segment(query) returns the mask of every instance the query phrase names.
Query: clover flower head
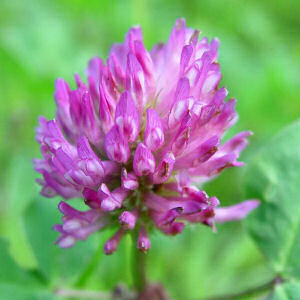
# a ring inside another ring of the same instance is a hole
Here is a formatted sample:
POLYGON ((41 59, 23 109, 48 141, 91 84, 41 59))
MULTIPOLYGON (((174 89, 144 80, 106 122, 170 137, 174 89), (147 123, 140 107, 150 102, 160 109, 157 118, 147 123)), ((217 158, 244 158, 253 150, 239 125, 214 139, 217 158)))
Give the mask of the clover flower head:
POLYGON ((142 251, 147 251, 150 247, 149 231, 156 228, 168 235, 180 234, 187 223, 201 223, 213 227, 215 223, 241 219, 258 205, 258 201, 250 200, 231 207, 219 208, 219 199, 211 197, 197 187, 218 175, 225 168, 242 166, 238 159, 241 152, 247 144, 247 139, 251 132, 242 132, 222 144, 222 136, 237 120, 234 98, 226 101, 227 89, 218 87, 221 78, 220 67, 217 62, 219 41, 214 38, 210 43, 206 37, 199 40, 199 31, 187 28, 184 19, 178 19, 166 44, 156 44, 150 52, 144 47, 141 28, 135 26, 128 31, 124 44, 113 44, 106 63, 96 56, 90 61, 86 72, 87 84, 75 74, 76 89, 72 90, 63 79, 56 79, 54 96, 57 106, 56 119, 48 121, 40 116, 36 137, 41 146, 43 158, 34 160, 35 170, 43 175, 38 181, 42 187, 41 194, 47 197, 59 195, 65 199, 79 197, 84 199, 87 210, 79 211, 63 201, 58 206, 63 215, 63 224, 52 227, 61 234, 56 242, 62 247, 71 247, 79 240, 84 240, 91 234, 104 228, 118 224, 119 228, 104 246, 104 253, 109 254, 115 252, 123 236, 134 229, 138 231, 136 245, 142 251))

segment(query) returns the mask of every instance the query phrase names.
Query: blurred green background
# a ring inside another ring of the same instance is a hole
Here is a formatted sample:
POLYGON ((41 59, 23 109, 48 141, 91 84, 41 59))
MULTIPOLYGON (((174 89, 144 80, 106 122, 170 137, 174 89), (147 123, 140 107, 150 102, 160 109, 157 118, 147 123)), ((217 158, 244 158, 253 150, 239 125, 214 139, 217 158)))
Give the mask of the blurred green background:
MULTIPOLYGON (((197 28, 210 38, 217 36, 221 41, 219 61, 223 75, 222 84, 228 88, 230 97, 238 98, 237 108, 240 119, 228 136, 240 130, 252 130, 255 134, 242 158, 246 163, 260 146, 280 129, 300 117, 300 2, 296 0, 276 1, 272 0, 258 1, 223 0, 214 1, 202 0, 181 1, 177 0, 158 1, 134 0, 130 1, 44 0, 1 0, 0 5, 0 165, 0 233, 8 242, 10 254, 19 266, 37 274, 53 288, 75 286, 90 289, 108 290, 119 282, 132 283, 130 272, 130 239, 124 239, 119 251, 109 258, 103 257, 99 249, 111 232, 105 232, 93 237, 85 244, 81 243, 73 250, 61 250, 52 244, 57 235, 49 228, 61 219, 55 207, 60 199, 43 199, 38 196, 38 188, 34 181, 36 175, 32 168, 31 159, 39 156, 39 146, 34 140, 34 130, 39 114, 53 119, 55 111, 53 96, 55 79, 61 76, 73 84, 73 74, 77 72, 83 75, 89 59, 96 55, 105 58, 112 42, 122 42, 129 27, 138 23, 142 26, 145 44, 149 50, 157 42, 166 41, 176 18, 185 17, 189 27, 197 28), (90 278, 85 281, 86 267, 93 260, 99 262, 90 278)), ((248 288, 269 280, 272 276, 267 264, 248 235, 242 222, 219 226, 217 235, 202 226, 188 227, 181 236, 169 238, 157 233, 152 237, 153 248, 149 255, 149 275, 152 281, 162 281, 175 299, 191 299, 235 292, 248 288)), ((243 200, 242 182, 243 168, 226 171, 206 187, 209 194, 218 196, 224 206, 243 200)))

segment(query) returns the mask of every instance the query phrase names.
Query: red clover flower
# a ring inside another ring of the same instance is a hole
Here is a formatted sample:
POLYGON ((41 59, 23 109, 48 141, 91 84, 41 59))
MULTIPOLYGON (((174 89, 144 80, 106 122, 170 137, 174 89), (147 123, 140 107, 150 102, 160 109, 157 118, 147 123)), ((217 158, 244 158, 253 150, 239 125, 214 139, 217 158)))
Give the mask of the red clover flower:
POLYGON ((40 143, 43 159, 34 160, 35 169, 44 177, 37 182, 42 186, 41 194, 47 197, 60 196, 66 199, 83 197, 88 210, 80 211, 61 201, 58 207, 63 215, 62 224, 52 227, 61 234, 56 242, 63 248, 71 247, 79 240, 84 240, 91 234, 109 226, 119 224, 119 229, 104 245, 104 253, 109 254, 115 252, 123 236, 133 230, 138 230, 136 243, 139 250, 146 251, 150 248, 149 231, 155 227, 167 235, 174 235, 182 232, 187 222, 204 224, 213 227, 215 223, 241 219, 259 204, 253 199, 231 207, 219 208, 219 200, 215 197, 209 197, 206 192, 197 188, 200 184, 212 179, 225 168, 243 166, 242 162, 236 161, 247 143, 247 138, 252 132, 241 132, 223 144, 222 138, 227 129, 237 121, 234 98, 226 101, 227 89, 218 87, 221 78, 220 67, 217 62, 219 41, 215 38, 209 43, 207 38, 198 39, 199 31, 187 28, 184 19, 178 19, 166 44, 157 44, 149 53, 145 48, 140 27, 134 27, 130 29, 123 44, 113 44, 105 65, 98 56, 91 60, 86 71, 87 83, 83 82, 79 75, 75 75, 77 88, 73 91, 63 79, 56 79, 54 95, 57 107, 56 118, 49 121, 40 116, 36 139, 40 143))

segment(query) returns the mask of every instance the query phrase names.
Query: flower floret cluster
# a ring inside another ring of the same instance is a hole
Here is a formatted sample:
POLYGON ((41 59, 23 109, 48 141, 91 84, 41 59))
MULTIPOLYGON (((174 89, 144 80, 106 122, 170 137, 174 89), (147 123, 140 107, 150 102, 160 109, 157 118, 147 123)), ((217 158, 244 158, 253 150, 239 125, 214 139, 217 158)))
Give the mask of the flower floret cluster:
POLYGON ((210 197, 197 186, 217 176, 224 169, 244 165, 237 160, 252 132, 241 132, 224 143, 222 139, 225 133, 237 120, 234 99, 226 100, 227 90, 219 85, 221 78, 220 67, 217 61, 219 41, 214 38, 210 43, 207 38, 199 39, 199 31, 187 28, 183 19, 178 19, 166 44, 156 44, 150 52, 144 46, 141 29, 135 26, 128 31, 124 44, 113 44, 106 62, 97 57, 90 61, 86 72, 87 83, 75 74, 76 87, 73 91, 64 79, 57 79, 55 85, 56 119, 48 121, 40 116, 36 137, 41 146, 42 159, 34 160, 35 170, 43 175, 37 182, 42 186, 41 194, 47 197, 61 196, 66 200, 77 197, 84 199, 87 210, 79 211, 63 201, 58 206, 63 215, 62 224, 52 227, 61 234, 56 242, 63 248, 71 247, 79 240, 84 240, 91 234, 109 226, 119 225, 119 229, 104 245, 104 253, 109 254, 114 252, 123 236, 133 230, 137 231, 137 247, 144 252, 150 248, 149 230, 156 228, 168 235, 180 234, 187 223, 201 223, 215 228, 215 223, 241 219, 259 204, 253 199, 230 207, 219 208, 220 201, 215 197, 210 197))

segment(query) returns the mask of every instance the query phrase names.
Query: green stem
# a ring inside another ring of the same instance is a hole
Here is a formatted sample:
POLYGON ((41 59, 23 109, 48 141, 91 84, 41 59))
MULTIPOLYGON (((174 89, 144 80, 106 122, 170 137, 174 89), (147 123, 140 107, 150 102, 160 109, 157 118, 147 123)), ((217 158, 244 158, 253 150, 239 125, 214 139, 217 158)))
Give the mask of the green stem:
POLYGON ((54 294, 64 298, 71 298, 90 299, 107 300, 112 299, 112 298, 111 294, 106 292, 93 291, 83 290, 73 290, 57 289, 54 293, 54 294))
POLYGON ((253 296, 261 294, 266 292, 270 290, 277 284, 281 283, 283 280, 283 279, 279 277, 276 277, 270 281, 259 286, 255 287, 249 289, 238 293, 225 295, 207 298, 203 299, 204 300, 229 300, 240 299, 241 297, 248 296, 253 296))
POLYGON ((132 247, 133 251, 132 260, 132 275, 134 286, 138 292, 141 292, 145 290, 147 284, 146 273, 146 254, 139 250, 136 245, 137 244, 138 232, 138 228, 132 235, 132 239, 133 243, 132 247))
POLYGON ((86 267, 81 274, 75 284, 75 287, 84 287, 87 281, 94 272, 97 267, 99 263, 100 258, 102 257, 103 253, 102 249, 103 247, 102 243, 100 243, 99 247, 96 251, 94 255, 87 266, 86 267))

